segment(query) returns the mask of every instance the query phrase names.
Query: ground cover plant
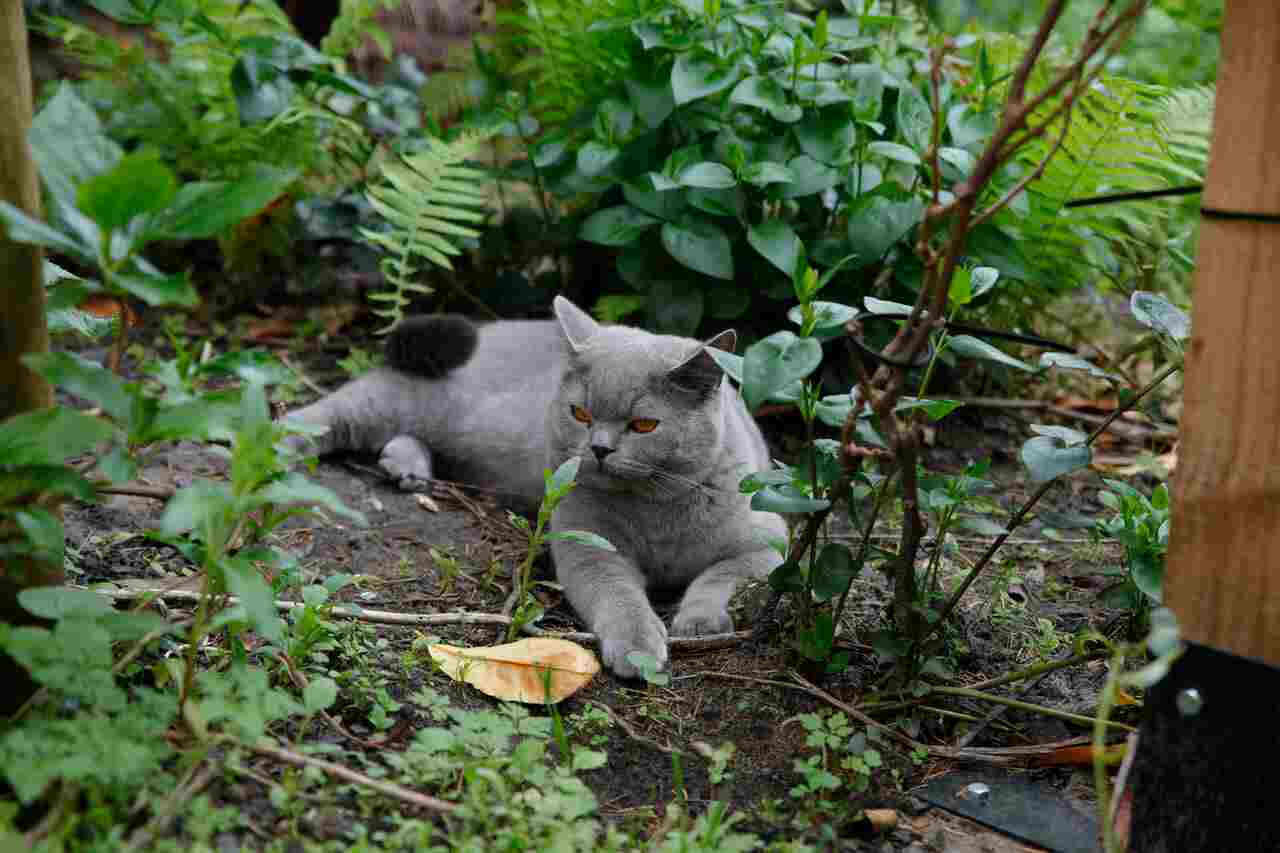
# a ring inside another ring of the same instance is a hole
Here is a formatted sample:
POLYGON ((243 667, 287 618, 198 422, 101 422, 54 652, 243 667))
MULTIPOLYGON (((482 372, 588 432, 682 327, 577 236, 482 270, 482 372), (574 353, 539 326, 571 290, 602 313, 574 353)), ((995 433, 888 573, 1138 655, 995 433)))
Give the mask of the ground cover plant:
MULTIPOLYGON (((1157 607, 1169 524, 1167 490, 1148 475, 1098 477, 1099 447, 1165 419, 1164 382, 1180 371, 1189 234, 1177 203, 1065 210, 1067 200, 1194 179, 1203 165, 1205 90, 1161 88, 1111 74, 1145 2, 1095 3, 1075 38, 1049 38, 1066 4, 1052 2, 1032 33, 943 34, 911 3, 861 3, 815 12, 736 3, 549 3, 512 12, 495 47, 476 51, 476 94, 444 132, 411 83, 374 86, 346 72, 350 33, 323 53, 297 40, 274 3, 126 2, 93 5, 170 38, 172 53, 158 61, 68 24, 47 25, 100 61, 83 79, 47 90, 29 138, 44 186, 47 219, 0 206, 5 237, 47 249, 48 324, 64 337, 24 362, 60 389, 59 405, 0 421, 0 557, 65 565, 71 585, 25 589, 18 600, 37 624, 0 626, 0 643, 39 687, 0 728, 0 838, 47 850, 288 849, 944 849, 976 832, 921 810, 909 793, 926 775, 959 761, 993 765, 1064 762, 1082 744, 1099 805, 1131 701, 1177 654, 1176 634, 1157 607), (574 287, 568 267, 593 244, 608 249, 594 296, 597 315, 690 334, 731 320, 749 325, 750 346, 719 359, 753 411, 776 424, 780 463, 742 481, 754 504, 793 518, 782 567, 738 603, 747 632, 672 644, 677 665, 634 686, 602 678, 562 705, 496 703, 441 675, 428 649, 440 640, 479 647, 530 634, 589 641, 538 568, 546 513, 571 485, 572 471, 548 472, 548 500, 531 525, 459 483, 403 495, 354 467, 308 469, 280 444, 291 427, 273 418, 272 401, 295 399, 338 372, 317 337, 377 349, 374 331, 449 292, 497 296, 463 280, 471 270, 509 265, 492 288, 574 287), (337 323, 287 319, 269 336, 241 318, 159 313, 188 307, 273 214, 312 248, 320 233, 380 256, 382 277, 370 304, 337 323), (1116 398, 1087 432, 1042 418, 991 441, 992 422, 963 389, 975 364, 1003 388, 1050 387, 1056 377, 1116 398), (1127 337, 1153 343, 1105 361, 1062 352, 1039 323, 1091 288, 1122 291, 1127 337), (521 192, 534 214, 532 230, 516 231, 492 194, 521 192), (220 253, 210 271, 183 251, 203 241, 220 253), (497 166, 480 156, 487 139, 503 141, 497 166), (152 125, 110 109, 129 98, 152 125), (1039 750, 1008 749, 1035 726, 1039 750), (526 238, 483 256, 498 233, 526 238), (995 343, 1039 348, 1019 358, 995 343), (1092 530, 1060 547, 1061 530, 1092 530)), ((352 4, 347 29, 368 24, 368 4, 352 4)))

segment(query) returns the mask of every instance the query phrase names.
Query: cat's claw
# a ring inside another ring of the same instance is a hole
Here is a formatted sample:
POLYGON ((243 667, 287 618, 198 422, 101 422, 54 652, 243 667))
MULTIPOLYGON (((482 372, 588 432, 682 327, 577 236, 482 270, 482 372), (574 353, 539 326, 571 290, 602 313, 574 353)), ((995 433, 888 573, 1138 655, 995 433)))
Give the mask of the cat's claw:
POLYGON ((602 633, 600 639, 601 654, 605 665, 616 675, 625 679, 637 679, 641 677, 640 669, 626 659, 633 652, 638 652, 653 658, 657 663, 657 670, 666 670, 668 666, 667 631, 660 619, 652 613, 642 624, 631 626, 629 630, 613 633, 602 633))
POLYGON ((671 635, 675 637, 694 637, 733 632, 734 628, 733 620, 727 610, 721 609, 717 610, 690 608, 677 613, 673 621, 671 635))

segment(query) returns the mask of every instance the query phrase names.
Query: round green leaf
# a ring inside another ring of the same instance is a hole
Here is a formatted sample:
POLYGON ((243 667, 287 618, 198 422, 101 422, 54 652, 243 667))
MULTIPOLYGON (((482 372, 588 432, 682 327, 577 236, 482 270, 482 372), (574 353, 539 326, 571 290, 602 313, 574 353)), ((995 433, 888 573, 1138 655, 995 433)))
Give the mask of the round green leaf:
POLYGON ((908 144, 917 151, 922 152, 929 148, 932 138, 933 116, 929 103, 915 86, 907 84, 899 87, 896 115, 899 130, 908 144))
POLYGON ((728 166, 719 163, 704 161, 692 165, 680 171, 678 178, 678 183, 683 186, 710 189, 724 189, 734 187, 737 182, 728 166))
POLYGON ((731 62, 709 54, 688 52, 680 55, 676 60, 672 70, 671 85, 676 105, 681 105, 714 94, 727 88, 737 82, 740 74, 740 67, 737 62, 731 62))
POLYGON ((683 224, 664 223, 661 232, 662 244, 675 259, 688 268, 716 278, 732 279, 734 271, 732 252, 729 238, 719 226, 704 220, 693 220, 683 224))
POLYGON ((872 153, 877 154, 891 160, 911 165, 919 165, 921 161, 919 155, 909 147, 897 143, 886 141, 877 141, 869 144, 866 149, 872 153))
MULTIPOLYGON (((815 301, 810 303, 816 315, 814 329, 815 333, 833 329, 840 329, 858 313, 854 308, 838 303, 822 301, 815 301)), ((803 325, 803 311, 801 306, 797 305, 790 309, 787 316, 790 321, 798 325, 803 325)))
POLYGON ((993 267, 985 266, 975 267, 971 272, 971 299, 976 299, 993 288, 999 279, 999 271, 993 267))
POLYGON ((830 507, 830 501, 808 497, 792 486, 768 486, 752 494, 750 505, 751 509, 778 513, 799 514, 819 511, 830 507))
POLYGON ((805 586, 803 570, 799 564, 793 561, 786 561, 774 569, 769 576, 769 585, 778 592, 802 592, 805 586))
POLYGON ((850 158, 856 143, 856 132, 854 124, 848 113, 847 109, 826 111, 795 126, 796 138, 803 152, 819 161, 832 164, 846 161, 850 158))
POLYGON ((800 106, 788 102, 786 94, 781 85, 771 78, 762 76, 752 76, 744 79, 736 86, 730 97, 731 103, 748 105, 765 111, 776 120, 783 123, 792 123, 798 121, 804 114, 800 106))
POLYGON ((779 331, 761 340, 749 347, 744 355, 742 391, 748 407, 754 410, 772 394, 808 376, 822 362, 822 344, 811 338, 801 338, 789 331, 779 331))
POLYGON ((1058 438, 1047 435, 1037 435, 1024 443, 1021 449, 1020 456, 1034 482, 1042 483, 1088 465, 1091 458, 1090 448, 1082 443, 1066 447, 1058 438))
POLYGON ((756 186, 763 186, 773 183, 791 183, 795 178, 794 174, 786 167, 776 162, 762 161, 749 164, 742 171, 743 180, 756 186))
POLYGON ((590 242, 608 246, 621 246, 633 243, 646 231, 661 221, 628 205, 618 205, 595 212, 583 222, 579 232, 581 238, 590 242))
POLYGON ((794 274, 798 259, 804 255, 804 247, 791 225, 780 219, 770 219, 757 226, 750 226, 747 233, 748 243, 785 275, 790 279, 794 274))
POLYGON ((588 177, 597 177, 605 173, 619 156, 620 152, 619 148, 607 146, 595 141, 589 141, 579 149, 576 160, 578 171, 588 177))
POLYGON ((109 170, 80 184, 77 190, 77 206, 104 230, 123 228, 137 216, 156 212, 167 206, 177 192, 177 180, 173 173, 153 152, 139 152, 124 157, 109 170))
POLYGON ((907 235, 910 230, 922 220, 925 206, 917 199, 913 198, 903 201, 894 201, 883 196, 863 196, 851 205, 848 222, 847 233, 851 250, 857 255, 856 266, 866 266, 879 261, 893 244, 907 235))
POLYGON ((828 543, 819 553, 815 563, 811 583, 815 600, 820 602, 830 600, 844 594, 858 573, 859 568, 850 549, 845 545, 837 543, 828 543))
POLYGON ((1036 372, 1034 368, 1022 361, 1005 353, 993 345, 975 337, 967 335, 958 335, 947 339, 946 348, 960 355, 977 359, 991 361, 1028 372, 1036 372))
POLYGON ((787 168, 794 176, 794 180, 780 188, 780 195, 784 198, 797 198, 822 192, 834 186, 840 179, 839 171, 803 153, 787 162, 787 168))
POLYGON ((1143 291, 1137 291, 1131 297, 1130 308, 1135 318, 1144 325, 1158 332, 1169 336, 1177 340, 1184 340, 1189 337, 1191 329, 1190 317, 1159 294, 1143 291))

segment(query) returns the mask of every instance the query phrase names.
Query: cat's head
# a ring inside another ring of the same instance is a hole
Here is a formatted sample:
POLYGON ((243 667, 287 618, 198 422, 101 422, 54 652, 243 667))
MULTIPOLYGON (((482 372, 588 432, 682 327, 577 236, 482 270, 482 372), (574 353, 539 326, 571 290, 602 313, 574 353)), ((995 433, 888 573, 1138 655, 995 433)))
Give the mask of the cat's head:
POLYGON ((698 486, 721 458, 722 425, 723 371, 708 352, 709 347, 732 351, 737 335, 729 330, 704 343, 682 337, 657 335, 626 326, 602 326, 562 296, 555 298, 554 312, 564 338, 566 365, 560 387, 548 413, 548 435, 553 466, 576 456, 580 461, 578 480, 584 487, 674 497, 698 486))

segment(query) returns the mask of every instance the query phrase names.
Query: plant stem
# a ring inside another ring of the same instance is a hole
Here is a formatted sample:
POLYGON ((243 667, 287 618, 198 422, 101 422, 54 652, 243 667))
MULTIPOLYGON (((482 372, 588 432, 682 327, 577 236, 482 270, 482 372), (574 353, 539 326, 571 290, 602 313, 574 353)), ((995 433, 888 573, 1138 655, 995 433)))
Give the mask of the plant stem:
POLYGON ((980 700, 1005 705, 1009 707, 1096 728, 1099 724, 1133 732, 1132 726, 1096 717, 1089 717, 993 694, 970 688, 941 686, 933 686, 929 692, 934 695, 945 695, 980 700))

